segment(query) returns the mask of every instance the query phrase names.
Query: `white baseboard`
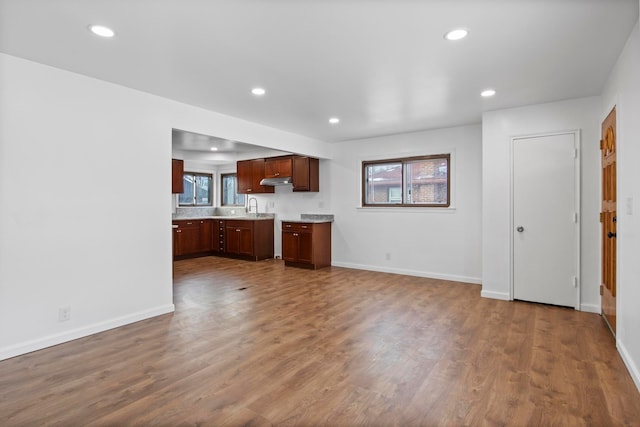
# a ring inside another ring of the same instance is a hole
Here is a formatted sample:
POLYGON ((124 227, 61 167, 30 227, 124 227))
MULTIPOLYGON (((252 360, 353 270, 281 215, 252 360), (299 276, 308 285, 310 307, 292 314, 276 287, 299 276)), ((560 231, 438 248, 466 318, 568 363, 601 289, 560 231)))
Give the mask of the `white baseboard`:
POLYGON ((474 284, 481 284, 481 279, 473 277, 453 275, 406 269, 384 267, 351 263, 333 261, 332 266, 380 272, 405 275, 428 278, 467 283, 474 284))
POLYGON ((622 358, 639 392, 640 390, 640 371, 629 354, 626 348, 622 342, 618 338, 616 341, 618 351, 622 358))
POLYGON ((511 300, 509 293, 491 291, 483 290, 481 292, 481 297, 493 299, 504 300, 508 301, 511 300))
POLYGON ((4 360, 10 358, 70 341, 122 326, 153 317, 169 313, 174 312, 175 308, 174 304, 171 304, 162 306, 97 323, 92 324, 56 334, 8 346, 0 349, 0 360, 4 360))
POLYGON ((580 311, 593 313, 600 314, 601 310, 601 308, 599 304, 581 304, 580 307, 580 311))

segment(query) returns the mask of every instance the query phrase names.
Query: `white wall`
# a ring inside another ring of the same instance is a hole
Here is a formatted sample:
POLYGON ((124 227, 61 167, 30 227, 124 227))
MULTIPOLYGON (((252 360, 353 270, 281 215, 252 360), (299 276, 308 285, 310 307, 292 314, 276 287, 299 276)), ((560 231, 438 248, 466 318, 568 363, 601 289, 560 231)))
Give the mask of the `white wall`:
POLYGON ((177 128, 275 148, 294 146, 320 158, 330 156, 330 146, 324 143, 161 98, 105 82, 6 55, 0 54, 0 240, 0 360, 9 357, 173 310, 172 292, 170 163, 171 153, 171 128, 177 128), (71 307, 71 321, 58 322, 59 307, 71 307))
POLYGON ((501 299, 510 299, 510 161, 511 137, 561 131, 581 130, 581 310, 600 312, 599 279, 599 258, 600 164, 599 137, 600 97, 590 97, 581 99, 489 112, 483 115, 482 171, 483 181, 482 199, 483 207, 482 212, 483 296, 501 299))
POLYGON ((324 201, 325 205, 337 217, 333 227, 333 265, 430 277, 474 283, 481 283, 481 129, 479 125, 387 136, 334 144, 333 156, 322 173, 330 176, 329 187, 330 200, 322 196, 308 198, 309 209, 317 210, 315 205, 324 201), (438 154, 452 152, 452 191, 453 209, 389 208, 361 209, 361 161, 419 155, 438 154), (390 261, 384 256, 390 253, 390 261))
POLYGON ((617 122, 617 204, 617 261, 618 265, 617 278, 617 346, 639 389, 640 389, 640 334, 638 330, 640 323, 640 311, 638 307, 640 300, 640 263, 637 258, 640 253, 640 168, 640 91, 640 35, 637 23, 603 91, 599 120, 600 124, 615 104, 616 108, 617 122), (626 205, 631 201, 631 211, 626 205))

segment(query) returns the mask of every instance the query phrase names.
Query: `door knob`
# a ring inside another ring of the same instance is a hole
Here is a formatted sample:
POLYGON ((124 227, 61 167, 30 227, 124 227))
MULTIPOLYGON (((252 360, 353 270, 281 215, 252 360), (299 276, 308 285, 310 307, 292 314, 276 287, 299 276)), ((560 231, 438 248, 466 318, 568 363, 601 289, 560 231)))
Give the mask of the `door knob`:
POLYGON ((607 236, 608 238, 612 238, 616 237, 617 233, 612 232, 608 232, 607 236))
POLYGON ((524 227, 523 226, 519 226, 515 229, 519 232, 523 232, 524 231, 524 227))

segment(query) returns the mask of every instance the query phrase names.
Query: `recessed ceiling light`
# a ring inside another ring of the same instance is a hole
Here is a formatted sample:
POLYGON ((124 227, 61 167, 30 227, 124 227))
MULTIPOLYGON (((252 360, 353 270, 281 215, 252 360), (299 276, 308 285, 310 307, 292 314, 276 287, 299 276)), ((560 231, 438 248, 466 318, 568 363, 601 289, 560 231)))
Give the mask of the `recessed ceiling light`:
POLYGON ((218 147, 211 147, 210 150, 213 151, 218 151, 218 147))
POLYGON ((107 38, 113 37, 116 33, 111 29, 105 26, 99 25, 89 25, 89 30, 96 35, 107 38))
POLYGON ((333 117, 329 119, 329 123, 332 124, 338 124, 340 121, 340 119, 336 117, 333 117))
POLYGON ((486 89, 482 91, 481 94, 482 97, 491 97, 495 95, 496 93, 497 92, 493 89, 486 89))
POLYGON ((251 92, 255 95, 257 96, 261 96, 265 95, 266 91, 264 88, 256 87, 257 88, 253 88, 251 92))
POLYGON ((455 29, 445 33, 444 38, 447 40, 451 41, 455 41, 460 40, 464 38, 469 34, 468 30, 461 28, 457 29, 455 29))

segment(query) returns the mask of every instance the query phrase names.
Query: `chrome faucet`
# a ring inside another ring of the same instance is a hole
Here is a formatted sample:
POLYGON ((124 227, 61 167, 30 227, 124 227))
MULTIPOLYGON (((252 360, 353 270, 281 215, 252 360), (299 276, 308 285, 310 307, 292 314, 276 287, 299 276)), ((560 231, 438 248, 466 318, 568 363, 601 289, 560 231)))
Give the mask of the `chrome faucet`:
POLYGON ((252 205, 251 206, 252 199, 255 203, 255 213, 258 214, 258 203, 256 198, 254 197, 252 197, 248 199, 248 204, 247 202, 248 208, 248 213, 251 213, 251 209, 252 205))

